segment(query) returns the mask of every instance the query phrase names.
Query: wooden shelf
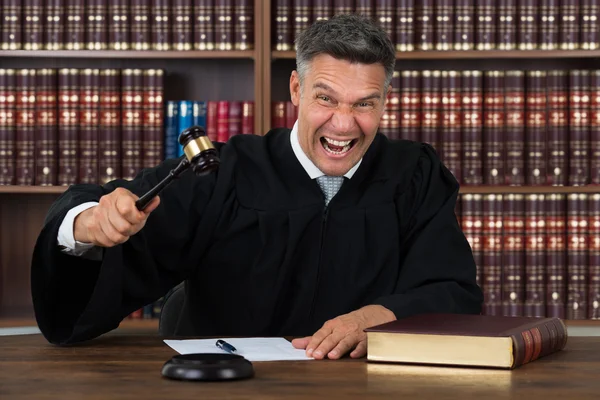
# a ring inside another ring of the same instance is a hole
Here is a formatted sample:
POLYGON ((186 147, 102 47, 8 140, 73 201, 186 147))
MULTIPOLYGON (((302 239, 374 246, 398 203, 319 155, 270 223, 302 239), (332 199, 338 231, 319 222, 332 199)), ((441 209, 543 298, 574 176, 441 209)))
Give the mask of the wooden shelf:
MULTIPOLYGON (((542 59, 547 58, 551 59, 562 58, 596 58, 600 57, 600 50, 504 50, 493 50, 477 51, 422 51, 396 52, 396 59, 413 59, 417 60, 436 59, 488 59, 492 58, 499 59, 513 59, 517 58, 524 59, 542 59)), ((272 59, 295 59, 296 55, 296 51, 272 51, 272 59)))
POLYGON ((589 185, 585 186, 461 186, 460 191, 461 194, 493 194, 514 193, 525 194, 532 193, 530 194, 555 193, 600 193, 600 185, 589 185))
POLYGON ((4 185, 0 185, 0 194, 6 193, 7 194, 61 194, 69 187, 65 186, 32 186, 4 185))
POLYGON ((106 51, 98 50, 60 50, 56 51, 46 50, 8 50, 6 51, 0 51, 0 57, 39 58, 80 58, 87 59, 91 58, 118 59, 215 59, 223 58, 232 59, 255 59, 255 50, 241 51, 120 51, 110 50, 106 51))

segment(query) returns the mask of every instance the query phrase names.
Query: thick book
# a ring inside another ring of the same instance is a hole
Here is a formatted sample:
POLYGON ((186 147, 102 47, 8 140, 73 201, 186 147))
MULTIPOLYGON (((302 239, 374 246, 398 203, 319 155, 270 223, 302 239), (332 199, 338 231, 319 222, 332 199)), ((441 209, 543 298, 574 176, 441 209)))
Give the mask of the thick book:
POLYGON ((375 362, 391 362, 415 364, 426 364, 513 369, 563 349, 566 344, 568 336, 566 326, 560 318, 543 318, 496 316, 457 314, 421 314, 393 321, 366 329, 368 347, 367 360, 375 362))

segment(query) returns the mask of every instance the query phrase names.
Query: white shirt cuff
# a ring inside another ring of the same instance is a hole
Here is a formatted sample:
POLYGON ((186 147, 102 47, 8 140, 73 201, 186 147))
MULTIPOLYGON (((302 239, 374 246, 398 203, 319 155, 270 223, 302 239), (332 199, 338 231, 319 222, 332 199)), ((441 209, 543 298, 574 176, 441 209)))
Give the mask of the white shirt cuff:
POLYGON ((58 245, 63 247, 63 252, 72 255, 80 256, 95 246, 91 243, 85 243, 74 240, 74 220, 80 213, 99 204, 96 202, 86 202, 69 210, 60 226, 58 234, 58 245))

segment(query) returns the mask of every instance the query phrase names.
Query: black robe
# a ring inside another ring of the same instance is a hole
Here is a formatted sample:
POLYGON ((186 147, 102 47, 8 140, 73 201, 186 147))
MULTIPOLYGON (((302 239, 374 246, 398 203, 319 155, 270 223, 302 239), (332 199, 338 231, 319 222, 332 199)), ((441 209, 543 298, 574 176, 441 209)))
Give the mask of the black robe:
POLYGON ((318 182, 312 181, 292 152, 289 129, 274 129, 265 136, 241 135, 233 137, 224 145, 218 144, 222 164, 217 172, 200 178, 188 170, 161 194, 161 205, 150 215, 144 228, 122 245, 104 249, 101 262, 62 253, 57 244, 58 228, 69 209, 86 201, 94 201, 118 187, 125 187, 140 197, 170 172, 180 160, 167 160, 155 168, 144 170, 133 181, 117 180, 104 185, 79 184, 69 187, 51 207, 35 247, 32 263, 32 294, 36 319, 43 334, 51 343, 65 344, 94 338, 117 327, 128 314, 160 298, 181 281, 186 281, 186 297, 178 335, 293 336, 314 334, 327 320, 370 304, 384 305, 400 318, 417 313, 480 313, 483 296, 475 281, 476 269, 471 249, 457 222, 454 211, 458 190, 457 182, 429 145, 405 141, 392 141, 378 134, 352 179, 346 181, 326 209, 318 182))

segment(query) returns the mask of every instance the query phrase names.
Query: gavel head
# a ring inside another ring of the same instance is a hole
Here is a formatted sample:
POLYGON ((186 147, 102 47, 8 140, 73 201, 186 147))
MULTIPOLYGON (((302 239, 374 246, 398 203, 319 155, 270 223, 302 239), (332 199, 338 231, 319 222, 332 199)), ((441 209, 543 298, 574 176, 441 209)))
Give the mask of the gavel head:
POLYGON ((204 128, 197 126, 193 126, 181 132, 178 138, 179 142, 183 147, 184 153, 192 168, 195 174, 199 176, 205 175, 213 171, 217 170, 220 164, 220 160, 217 151, 205 132, 204 128))

